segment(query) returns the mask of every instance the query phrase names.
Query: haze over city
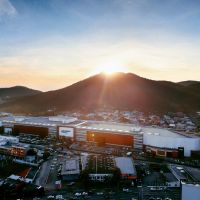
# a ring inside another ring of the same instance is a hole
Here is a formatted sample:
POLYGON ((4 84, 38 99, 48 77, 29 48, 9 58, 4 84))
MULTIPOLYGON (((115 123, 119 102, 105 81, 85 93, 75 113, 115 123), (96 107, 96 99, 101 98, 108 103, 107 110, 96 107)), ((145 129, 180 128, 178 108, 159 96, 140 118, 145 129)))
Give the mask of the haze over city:
POLYGON ((199 1, 173 0, 163 1, 155 0, 151 1, 145 0, 79 0, 75 1, 67 0, 48 0, 33 1, 21 0, 0 0, 0 81, 1 87, 8 87, 16 85, 22 85, 45 91, 64 87, 81 80, 87 77, 108 69, 113 71, 131 72, 146 78, 157 80, 167 80, 176 82, 186 80, 200 80, 200 9, 200 5, 199 1))

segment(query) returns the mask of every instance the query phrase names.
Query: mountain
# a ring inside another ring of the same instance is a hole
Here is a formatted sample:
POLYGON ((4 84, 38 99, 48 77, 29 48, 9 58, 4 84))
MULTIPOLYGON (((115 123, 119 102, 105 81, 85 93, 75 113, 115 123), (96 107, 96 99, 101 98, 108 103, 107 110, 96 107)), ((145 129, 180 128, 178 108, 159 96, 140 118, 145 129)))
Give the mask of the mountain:
POLYGON ((188 91, 195 93, 193 94, 198 94, 200 91, 200 81, 182 81, 184 82, 180 82, 178 83, 186 87, 184 88, 188 90, 190 90, 188 91))
POLYGON ((183 86, 189 86, 200 83, 199 81, 187 80, 189 81, 183 81, 177 83, 183 86))
POLYGON ((200 110, 200 92, 196 92, 180 84, 166 81, 157 81, 146 79, 130 73, 117 73, 112 76, 107 76, 103 74, 99 74, 88 78, 65 88, 53 91, 45 92, 30 96, 20 98, 14 101, 0 105, 0 110, 5 111, 23 113, 21 112, 32 113, 39 113, 54 109, 58 112, 67 111, 72 111, 83 109, 88 110, 92 110, 103 107, 120 109, 139 110, 146 112, 155 112, 178 111, 191 112, 200 110))
POLYGON ((188 88, 189 90, 194 92, 196 94, 200 92, 200 82, 195 83, 193 84, 188 86, 188 88))
POLYGON ((13 86, 15 87, 5 88, 0 88, 0 103, 2 103, 13 100, 19 97, 33 95, 41 93, 41 91, 31 89, 26 87, 20 86, 13 86))

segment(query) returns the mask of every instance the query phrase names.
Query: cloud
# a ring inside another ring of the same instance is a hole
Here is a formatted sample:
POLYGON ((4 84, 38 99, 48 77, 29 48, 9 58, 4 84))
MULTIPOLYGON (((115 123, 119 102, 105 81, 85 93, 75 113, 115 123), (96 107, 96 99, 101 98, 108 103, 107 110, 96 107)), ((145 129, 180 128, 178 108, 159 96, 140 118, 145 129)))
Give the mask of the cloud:
POLYGON ((17 10, 15 8, 9 0, 0 0, 0 17, 3 16, 13 16, 17 14, 17 10))

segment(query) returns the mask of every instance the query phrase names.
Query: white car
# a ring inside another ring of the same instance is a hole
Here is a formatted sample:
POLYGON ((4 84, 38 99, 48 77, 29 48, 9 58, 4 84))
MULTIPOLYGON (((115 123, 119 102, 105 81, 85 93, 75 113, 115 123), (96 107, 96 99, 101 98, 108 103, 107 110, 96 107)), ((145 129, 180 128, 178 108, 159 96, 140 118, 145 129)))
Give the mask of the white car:
POLYGON ((98 192, 95 194, 99 195, 103 195, 103 192, 98 192))
POLYGON ((75 196, 81 196, 83 194, 78 192, 77 192, 76 191, 75 196))
POLYGON ((127 188, 123 188, 124 193, 125 192, 129 192, 129 189, 127 188))
POLYGON ((56 195, 56 199, 61 200, 63 200, 64 199, 62 195, 56 195))
POLYGON ((55 196, 51 195, 46 198, 48 199, 54 199, 54 197, 55 196))

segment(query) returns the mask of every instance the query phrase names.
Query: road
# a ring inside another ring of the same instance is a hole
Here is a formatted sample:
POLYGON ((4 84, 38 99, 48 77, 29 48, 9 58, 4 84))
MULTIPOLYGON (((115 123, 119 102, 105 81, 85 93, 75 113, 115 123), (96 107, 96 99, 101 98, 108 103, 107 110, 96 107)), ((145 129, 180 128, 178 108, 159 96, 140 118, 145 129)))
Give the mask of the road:
POLYGON ((50 171, 50 165, 51 161, 49 160, 48 160, 44 162, 41 166, 40 172, 38 177, 37 178, 35 182, 37 186, 38 185, 45 187, 50 171))

